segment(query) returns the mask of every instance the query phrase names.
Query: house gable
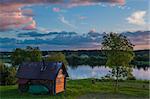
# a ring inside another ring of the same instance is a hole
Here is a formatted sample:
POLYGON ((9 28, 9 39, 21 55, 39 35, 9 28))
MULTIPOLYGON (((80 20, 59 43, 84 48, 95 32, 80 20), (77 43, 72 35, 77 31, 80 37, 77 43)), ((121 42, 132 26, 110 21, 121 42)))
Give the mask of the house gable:
POLYGON ((60 69, 56 78, 56 90, 55 88, 56 92, 57 93, 61 92, 65 90, 65 84, 64 86, 65 82, 65 75, 63 73, 63 69, 60 69))

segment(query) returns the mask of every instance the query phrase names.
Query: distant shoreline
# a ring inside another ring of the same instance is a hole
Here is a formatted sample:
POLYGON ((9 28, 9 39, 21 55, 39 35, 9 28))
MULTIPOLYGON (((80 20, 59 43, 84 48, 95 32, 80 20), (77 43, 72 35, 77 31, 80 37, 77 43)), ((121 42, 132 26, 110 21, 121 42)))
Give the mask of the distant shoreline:
MULTIPOLYGON (((102 50, 44 50, 46 51, 42 50, 40 51, 45 52, 68 52, 66 51, 70 52, 74 52, 87 51, 104 51, 102 50)), ((134 50, 134 52, 141 51, 150 51, 150 49, 142 49, 138 50, 134 50)), ((0 53, 12 53, 14 51, 0 51, 0 53)))

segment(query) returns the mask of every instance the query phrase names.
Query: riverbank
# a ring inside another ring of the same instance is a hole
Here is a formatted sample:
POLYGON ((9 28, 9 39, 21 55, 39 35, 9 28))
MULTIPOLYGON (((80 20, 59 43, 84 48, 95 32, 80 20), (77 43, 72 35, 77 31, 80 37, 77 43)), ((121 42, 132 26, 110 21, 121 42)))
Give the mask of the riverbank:
POLYGON ((62 93, 55 95, 57 96, 43 95, 34 95, 26 93, 22 94, 18 92, 17 87, 17 85, 5 86, 0 86, 0 95, 2 99, 34 99, 32 98, 41 99, 87 99, 87 97, 90 99, 90 98, 99 99, 99 98, 104 99, 128 99, 126 98, 133 99, 149 99, 149 81, 139 81, 135 80, 131 81, 125 81, 119 82, 119 89, 118 93, 114 93, 113 88, 113 82, 109 81, 98 81, 94 83, 96 84, 92 84, 92 80, 90 79, 86 79, 82 80, 68 80, 67 83, 66 93, 62 93))

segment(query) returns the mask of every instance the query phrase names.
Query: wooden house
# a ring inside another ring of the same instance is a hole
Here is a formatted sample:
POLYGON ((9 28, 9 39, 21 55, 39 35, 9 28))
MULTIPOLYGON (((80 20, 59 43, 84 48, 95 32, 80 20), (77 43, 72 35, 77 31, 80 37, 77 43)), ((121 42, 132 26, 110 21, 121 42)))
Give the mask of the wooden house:
MULTIPOLYGON (((28 62, 21 64, 18 69, 16 76, 18 79, 18 87, 21 92, 26 92, 32 89, 33 91, 35 87, 36 86, 45 86, 43 87, 47 88, 49 94, 53 94, 54 95, 61 92, 65 91, 66 87, 66 77, 68 77, 68 74, 64 64, 60 62, 28 62)), ((38 90, 35 89, 36 92, 38 93, 39 88, 37 88, 38 90)))

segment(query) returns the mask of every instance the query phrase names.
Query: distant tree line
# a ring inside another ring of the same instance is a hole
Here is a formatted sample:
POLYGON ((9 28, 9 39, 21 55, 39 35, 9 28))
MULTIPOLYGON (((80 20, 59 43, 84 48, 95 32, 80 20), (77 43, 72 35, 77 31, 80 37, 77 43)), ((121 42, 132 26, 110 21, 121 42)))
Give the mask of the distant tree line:
MULTIPOLYGON (((68 50, 62 51, 40 51, 39 48, 37 52, 36 50, 36 52, 40 53, 40 57, 55 53, 63 53, 65 56, 68 62, 68 65, 92 65, 94 66, 105 65, 107 59, 105 53, 104 55, 104 51, 98 50, 89 50, 91 51, 86 50, 72 51, 68 50), (87 55, 89 57, 80 57, 83 55, 87 55)), ((16 49, 12 52, 6 53, 8 52, 1 52, 0 59, 2 61, 8 63, 6 62, 10 63, 15 64, 15 65, 21 63, 23 61, 33 61, 37 60, 41 61, 41 58, 32 58, 33 57, 35 54, 32 52, 24 53, 28 51, 23 51, 26 49, 22 49, 18 48, 16 49), (17 53, 19 54, 21 55, 19 55, 15 58, 13 58, 17 53), (19 58, 20 56, 25 56, 20 58, 19 58), (11 59, 9 56, 11 55, 11 59), (33 54, 34 54, 33 56, 32 54, 33 54), (8 57, 6 57, 7 55, 8 57), (30 57, 31 56, 32 56, 31 58, 30 57), (15 61, 16 59, 16 63, 15 61)), ((138 51, 134 51, 135 55, 134 59, 132 60, 130 64, 131 64, 139 68, 146 68, 150 66, 150 61, 149 63, 150 58, 149 57, 149 53, 150 51, 148 50, 140 50, 138 51)), ((31 50, 35 49, 34 50, 38 48, 34 48, 31 50)))
MULTIPOLYGON (((72 55, 66 56, 67 62, 68 60, 69 65, 73 66, 82 65, 98 66, 104 66, 106 63, 107 59, 106 55, 105 57, 103 56, 104 57, 98 56, 92 56, 86 57, 84 58, 75 54, 70 54, 72 55)), ((135 56, 134 59, 129 63, 132 65, 140 69, 141 68, 145 68, 150 66, 149 57, 143 56, 135 56)))
POLYGON ((105 65, 106 61, 106 57, 97 56, 83 57, 79 56, 75 54, 72 54, 66 57, 66 58, 68 62, 69 65, 73 67, 74 66, 75 67, 79 65, 85 65, 96 66, 100 66, 105 65))
MULTIPOLYGON (((77 65, 94 65, 92 66, 96 65, 94 66, 104 65, 106 64, 107 58, 105 52, 108 50, 103 51, 105 50, 83 50, 73 51, 69 50, 65 50, 63 51, 42 51, 42 55, 47 55, 49 53, 56 53, 60 52, 64 54, 65 55, 68 62, 68 64, 72 66, 72 65, 76 66, 77 65), (86 55, 89 57, 82 57, 82 55, 86 55)), ((149 67, 150 65, 150 61, 149 63, 150 58, 149 56, 150 50, 141 50, 137 51, 134 51, 135 56, 133 60, 129 63, 131 64, 138 67, 138 68, 142 68, 149 67)))

